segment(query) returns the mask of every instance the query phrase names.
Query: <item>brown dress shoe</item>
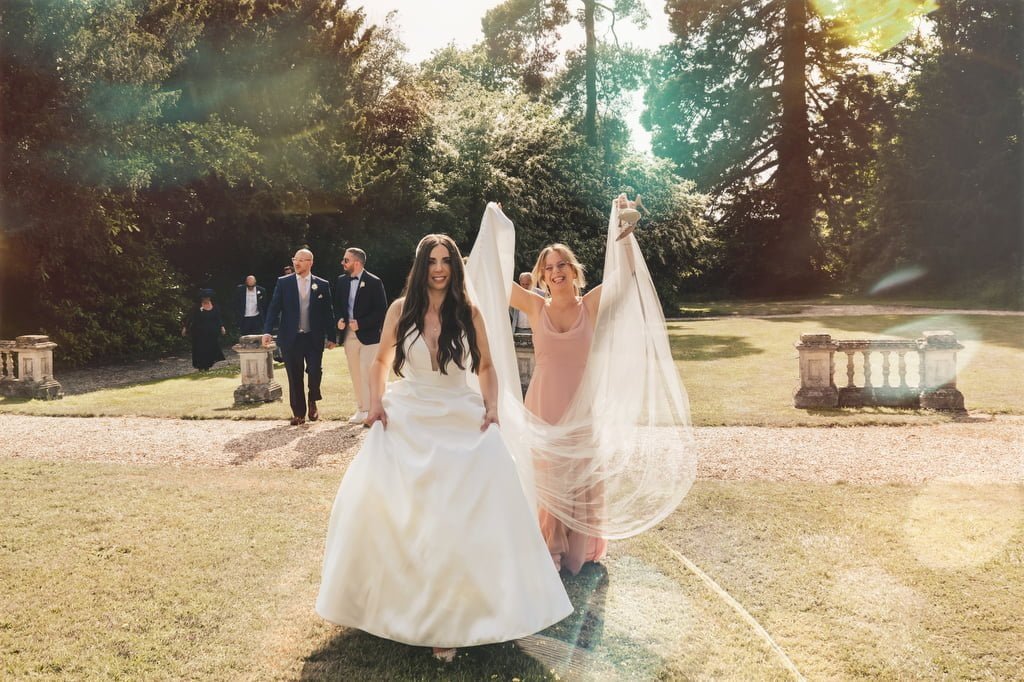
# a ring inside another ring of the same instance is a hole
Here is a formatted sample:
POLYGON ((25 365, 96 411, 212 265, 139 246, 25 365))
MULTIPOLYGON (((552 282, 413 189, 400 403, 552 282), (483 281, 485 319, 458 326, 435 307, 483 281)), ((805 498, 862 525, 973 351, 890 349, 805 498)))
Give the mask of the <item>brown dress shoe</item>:
POLYGON ((290 419, 290 425, 295 426, 301 425, 305 423, 305 417, 295 416, 290 419))
POLYGON ((318 407, 317 409, 316 401, 310 400, 308 402, 308 418, 310 422, 314 422, 318 420, 319 416, 318 407))

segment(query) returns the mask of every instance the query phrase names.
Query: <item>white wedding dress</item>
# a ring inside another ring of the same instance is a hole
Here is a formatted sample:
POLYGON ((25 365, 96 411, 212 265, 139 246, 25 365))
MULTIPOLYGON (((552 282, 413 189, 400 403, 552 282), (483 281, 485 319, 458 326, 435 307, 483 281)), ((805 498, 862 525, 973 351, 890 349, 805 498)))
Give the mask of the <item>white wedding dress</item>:
POLYGON ((414 332, 407 344, 406 377, 388 386, 383 401, 389 427, 375 423, 341 482, 330 518, 317 611, 326 620, 410 645, 456 647, 502 642, 533 634, 563 619, 573 610, 521 486, 516 466, 497 426, 480 433, 484 409, 480 394, 467 384, 467 372, 449 362, 446 375, 431 369, 431 356, 423 339, 414 332))

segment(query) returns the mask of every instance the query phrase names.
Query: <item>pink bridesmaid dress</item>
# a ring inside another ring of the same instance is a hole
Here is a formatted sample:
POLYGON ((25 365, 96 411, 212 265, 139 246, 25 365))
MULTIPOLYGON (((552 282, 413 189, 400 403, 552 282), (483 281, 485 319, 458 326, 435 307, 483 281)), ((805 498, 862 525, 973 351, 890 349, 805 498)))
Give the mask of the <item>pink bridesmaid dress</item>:
MULTIPOLYGON (((593 336, 593 331, 586 306, 580 303, 580 311, 576 321, 570 329, 564 332, 556 331, 549 317, 546 304, 541 315, 541 324, 535 325, 533 332, 533 343, 535 351, 535 367, 525 399, 525 405, 529 411, 551 425, 558 423, 568 407, 582 379, 593 336)), ((542 506, 538 514, 542 533, 556 566, 577 574, 586 561, 600 561, 606 555, 607 539, 587 535, 571 529, 542 506)), ((597 486, 583 491, 578 502, 579 514, 593 517, 595 507, 600 508, 601 491, 597 486)), ((537 475, 539 483, 543 483, 545 472, 543 466, 538 466, 537 475)), ((590 524, 595 524, 595 518, 581 519, 590 524)))

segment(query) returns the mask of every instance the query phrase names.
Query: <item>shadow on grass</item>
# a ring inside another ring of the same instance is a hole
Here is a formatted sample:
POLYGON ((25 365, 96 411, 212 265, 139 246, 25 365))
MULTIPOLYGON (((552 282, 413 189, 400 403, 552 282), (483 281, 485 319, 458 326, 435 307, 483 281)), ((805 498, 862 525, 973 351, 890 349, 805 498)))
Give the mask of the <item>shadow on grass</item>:
POLYGON ((603 633, 605 608, 609 583, 608 572, 604 565, 588 562, 583 566, 578 575, 573 576, 563 573, 563 583, 575 611, 570 616, 542 632, 544 636, 564 642, 576 648, 592 649, 600 643, 603 633))
POLYGON ((606 605, 609 585, 608 571, 602 564, 586 563, 577 576, 569 576, 563 573, 563 581, 574 610, 567 618, 539 633, 525 637, 517 641, 517 645, 535 659, 543 663, 545 668, 570 679, 583 679, 594 668, 593 659, 602 655, 598 653, 603 643, 606 605))
POLYGON ((254 410, 263 407, 270 403, 262 402, 257 402, 255 403, 233 404, 229 406, 215 408, 211 408, 213 412, 244 412, 254 410))
POLYGON ((299 453, 290 463, 291 468, 300 469, 312 467, 316 465, 320 456, 325 453, 338 448, 339 440, 342 444, 341 449, 345 452, 354 441, 358 440, 363 430, 362 426, 351 426, 347 425, 304 437, 296 444, 294 449, 299 453))
POLYGON ((261 452, 278 448, 286 445, 302 435, 301 427, 297 428, 286 425, 280 425, 256 432, 228 441, 224 447, 225 451, 234 453, 238 455, 231 461, 231 465, 240 465, 250 462, 261 452))
POLYGON ((739 316, 766 316, 786 314, 799 314, 816 301, 802 299, 798 301, 782 301, 776 300, 723 302, 691 303, 680 306, 677 312, 680 318, 728 317, 739 316))
POLYGON ((764 349, 756 347, 743 337, 731 335, 717 335, 683 334, 677 333, 682 329, 676 329, 669 337, 673 357, 678 360, 697 361, 706 361, 740 357, 764 353, 764 349))
POLYGON ((497 679, 545 680, 551 679, 545 667, 510 643, 461 648, 455 660, 449 664, 443 664, 432 658, 430 649, 426 647, 413 647, 377 637, 354 629, 345 629, 318 650, 306 657, 299 679, 306 680, 489 680, 497 674, 497 679))
POLYGON ((432 659, 430 648, 408 646, 352 629, 344 629, 318 650, 307 656, 300 676, 300 680, 346 679, 482 680, 518 678, 523 681, 553 679, 552 671, 572 679, 576 673, 585 674, 590 668, 589 659, 603 641, 605 607, 609 582, 607 569, 603 565, 587 563, 576 577, 563 574, 564 584, 575 610, 570 616, 540 633, 523 638, 515 642, 461 648, 453 664, 442 664, 432 659))
POLYGON ((174 377, 168 377, 168 379, 185 379, 194 381, 215 378, 228 378, 240 376, 240 368, 236 366, 228 366, 207 370, 198 370, 174 377))
POLYGON ((816 409, 812 408, 801 410, 807 414, 819 417, 834 419, 836 424, 841 425, 845 421, 862 417, 866 414, 875 415, 894 415, 913 416, 951 423, 986 423, 996 421, 991 414, 972 414, 968 412, 952 411, 944 411, 909 408, 877 407, 863 406, 865 407, 832 409, 820 408, 816 409))

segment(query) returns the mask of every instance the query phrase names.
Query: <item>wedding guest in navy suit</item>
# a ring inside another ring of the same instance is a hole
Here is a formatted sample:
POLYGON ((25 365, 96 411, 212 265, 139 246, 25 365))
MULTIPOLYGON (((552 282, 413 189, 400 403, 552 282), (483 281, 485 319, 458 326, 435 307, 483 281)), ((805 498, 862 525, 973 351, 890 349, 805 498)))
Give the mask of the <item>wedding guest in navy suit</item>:
POLYGON ((366 254, 362 249, 351 247, 346 250, 341 262, 346 274, 339 276, 335 287, 337 327, 340 331, 357 405, 356 411, 349 419, 349 423, 363 423, 368 417, 370 406, 369 377, 370 367, 378 351, 384 321, 388 306, 385 289, 381 279, 365 269, 366 254))
POLYGON ((320 388, 322 375, 322 360, 324 348, 333 349, 336 344, 336 331, 330 286, 328 281, 312 274, 313 254, 309 249, 299 249, 292 260, 295 272, 278 279, 264 324, 263 344, 268 347, 272 339, 271 331, 279 319, 277 342, 282 349, 289 385, 289 395, 292 412, 291 425, 304 424, 307 414, 307 400, 303 384, 303 370, 308 376, 309 383, 308 402, 308 417, 311 422, 319 418, 316 402, 322 399, 320 388))
POLYGON ((239 321, 239 328, 240 336, 258 334, 263 330, 268 301, 264 287, 258 285, 254 275, 247 275, 244 284, 238 286, 236 294, 236 314, 239 321))

